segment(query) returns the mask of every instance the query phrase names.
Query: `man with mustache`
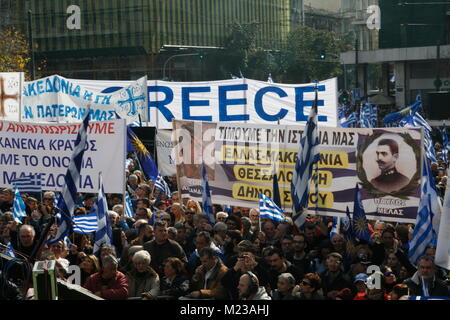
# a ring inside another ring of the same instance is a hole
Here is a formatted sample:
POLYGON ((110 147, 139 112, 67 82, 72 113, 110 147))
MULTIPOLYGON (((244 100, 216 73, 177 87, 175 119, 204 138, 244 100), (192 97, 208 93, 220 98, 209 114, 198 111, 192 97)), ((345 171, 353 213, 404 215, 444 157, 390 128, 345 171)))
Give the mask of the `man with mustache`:
POLYGON ((378 143, 376 154, 376 161, 381 171, 381 174, 375 178, 371 179, 371 184, 376 188, 381 191, 386 192, 391 192, 399 190, 410 183, 410 179, 405 176, 397 171, 396 167, 396 163, 398 159, 398 144, 395 140, 389 139, 381 139, 378 143))

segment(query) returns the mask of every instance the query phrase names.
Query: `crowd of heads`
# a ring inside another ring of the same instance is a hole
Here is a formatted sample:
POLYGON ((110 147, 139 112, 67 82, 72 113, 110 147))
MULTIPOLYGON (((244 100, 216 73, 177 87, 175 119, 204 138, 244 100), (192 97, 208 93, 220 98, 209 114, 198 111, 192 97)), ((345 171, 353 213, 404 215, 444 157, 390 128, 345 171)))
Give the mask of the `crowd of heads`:
MULTIPOLYGON (((125 213, 123 195, 107 194, 108 214, 112 230, 111 243, 101 245, 95 253, 94 234, 70 233, 66 240, 49 246, 42 246, 36 256, 37 260, 56 260, 59 278, 68 279, 70 265, 78 265, 81 270, 81 285, 104 299, 228 299, 253 300, 396 300, 415 295, 448 295, 447 278, 449 272, 434 264, 435 246, 429 245, 415 266, 407 259, 408 243, 411 238, 414 225, 381 221, 369 221, 370 241, 347 239, 341 234, 330 236, 332 217, 309 215, 303 227, 298 228, 288 214, 285 220, 277 222, 259 216, 259 209, 230 206, 227 210, 220 205, 213 205, 215 220, 213 224, 203 212, 201 202, 183 197, 177 192, 176 179, 168 177, 166 181, 173 192, 170 197, 154 188, 154 183, 137 169, 137 164, 131 157, 128 162, 126 189, 130 196, 134 215, 130 218, 125 213)), ((0 240, 4 250, 9 243, 21 257, 29 258, 46 225, 55 221, 59 210, 55 204, 55 192, 45 192, 41 195, 22 194, 27 214, 20 223, 15 222, 12 214, 14 195, 11 189, 2 189, 0 193, 0 240)), ((78 194, 74 216, 87 215, 95 205, 96 194, 78 194)), ((432 166, 438 188, 446 180, 444 164, 440 161, 432 166)), ((52 225, 50 235, 56 234, 56 224, 52 225)))

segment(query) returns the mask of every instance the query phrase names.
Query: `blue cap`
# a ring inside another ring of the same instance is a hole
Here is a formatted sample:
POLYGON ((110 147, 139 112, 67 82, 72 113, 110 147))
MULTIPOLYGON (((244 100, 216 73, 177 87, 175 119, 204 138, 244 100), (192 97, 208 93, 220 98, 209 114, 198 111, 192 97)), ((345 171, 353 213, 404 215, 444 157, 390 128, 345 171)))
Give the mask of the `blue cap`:
POLYGON ((368 275, 364 273, 360 273, 356 275, 354 282, 355 283, 359 281, 363 281, 365 283, 368 277, 368 275))

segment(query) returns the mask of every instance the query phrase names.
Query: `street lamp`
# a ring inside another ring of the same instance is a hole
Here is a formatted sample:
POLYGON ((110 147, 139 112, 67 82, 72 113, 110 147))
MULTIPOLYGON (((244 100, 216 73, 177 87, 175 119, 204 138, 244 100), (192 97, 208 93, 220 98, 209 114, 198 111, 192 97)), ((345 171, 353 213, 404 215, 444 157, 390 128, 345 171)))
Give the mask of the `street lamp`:
MULTIPOLYGON (((187 56, 199 56, 199 53, 190 53, 186 54, 180 54, 174 55, 168 58, 165 62, 163 66, 163 80, 166 80, 166 67, 168 62, 176 57, 187 56)), ((200 55, 200 59, 203 59, 204 55, 200 55)))

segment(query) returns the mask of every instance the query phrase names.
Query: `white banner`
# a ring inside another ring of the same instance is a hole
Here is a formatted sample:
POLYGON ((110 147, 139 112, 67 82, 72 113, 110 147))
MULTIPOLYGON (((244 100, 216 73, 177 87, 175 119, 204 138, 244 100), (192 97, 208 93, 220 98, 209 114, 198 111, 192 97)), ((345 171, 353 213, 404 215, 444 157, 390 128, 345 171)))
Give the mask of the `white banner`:
MULTIPOLYGON (((148 100, 149 121, 143 125, 158 127, 158 129, 172 129, 172 119, 229 122, 238 122, 252 124, 281 124, 292 125, 305 124, 314 98, 314 84, 285 84, 271 83, 247 79, 226 80, 205 82, 168 82, 150 79, 147 83, 149 93, 148 100)), ((320 125, 331 127, 337 127, 337 79, 333 78, 319 82, 319 116, 318 120, 320 125)), ((73 83, 82 86, 88 90, 109 94, 130 84, 130 81, 110 81, 69 79, 73 83)))
POLYGON ((18 72, 7 72, 3 73, 0 73, 0 120, 19 121, 19 118, 21 95, 24 78, 24 73, 18 72))
POLYGON ((138 115, 141 115, 141 121, 147 121, 147 106, 148 104, 145 85, 146 77, 128 83, 127 87, 123 89, 110 94, 100 92, 86 88, 69 79, 57 75, 53 75, 45 78, 30 82, 25 83, 22 95, 22 109, 21 120, 24 122, 60 122, 72 123, 81 122, 84 116, 88 102, 91 106, 91 120, 103 121, 117 119, 116 112, 129 123, 138 120, 138 115))
POLYGON ((172 140, 172 130, 158 130, 155 139, 157 155, 158 167, 159 172, 164 176, 172 176, 176 175, 175 153, 172 140))
MULTIPOLYGON (((43 190, 61 191, 74 146, 78 131, 81 124, 38 124, 0 121, 0 187, 12 187, 11 181, 17 178, 33 174, 41 174, 43 190)), ((83 159, 80 180, 76 182, 79 192, 97 193, 99 188, 98 183, 98 176, 99 172, 103 173, 104 188, 106 193, 123 193, 125 181, 125 120, 120 120, 99 122, 90 122, 88 132, 88 138, 83 159)))
MULTIPOLYGON (((440 220, 440 224, 437 242, 435 261, 436 265, 437 265, 448 270, 450 269, 450 180, 448 177, 446 187, 444 203, 442 212, 440 220)), ((447 170, 447 178, 450 173, 450 170, 447 170)))

